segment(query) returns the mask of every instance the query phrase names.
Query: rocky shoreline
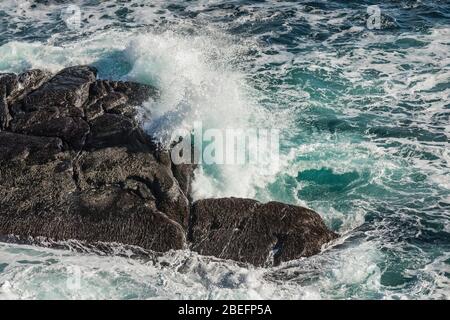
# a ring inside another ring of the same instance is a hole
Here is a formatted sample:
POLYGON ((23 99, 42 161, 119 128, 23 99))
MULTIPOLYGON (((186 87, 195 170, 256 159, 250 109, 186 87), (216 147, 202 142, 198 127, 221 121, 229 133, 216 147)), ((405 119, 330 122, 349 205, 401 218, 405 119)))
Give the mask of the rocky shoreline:
POLYGON ((192 165, 173 165, 169 151, 159 147, 143 130, 137 107, 149 99, 158 99, 158 90, 150 86, 129 82, 98 80, 96 70, 88 66, 77 66, 64 69, 55 75, 39 70, 31 70, 21 74, 0 74, 0 239, 10 236, 51 239, 53 241, 78 240, 89 244, 115 242, 159 252, 189 248, 201 254, 263 266, 277 265, 282 262, 319 253, 323 245, 338 236, 327 228, 317 213, 305 208, 274 202, 264 204, 248 199, 206 199, 192 203, 189 192, 194 170, 192 165))

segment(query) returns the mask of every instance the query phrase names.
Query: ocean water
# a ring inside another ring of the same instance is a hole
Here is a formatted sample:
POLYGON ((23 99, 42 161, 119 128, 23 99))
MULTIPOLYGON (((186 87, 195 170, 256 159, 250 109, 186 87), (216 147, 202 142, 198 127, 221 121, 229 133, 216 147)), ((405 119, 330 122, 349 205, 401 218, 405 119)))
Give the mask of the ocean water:
POLYGON ((0 72, 19 72, 31 68, 42 68, 55 71, 69 65, 90 64, 97 67, 101 78, 132 80, 154 85, 161 89, 161 99, 142 106, 152 111, 153 119, 163 119, 168 114, 173 115, 162 130, 147 122, 147 128, 154 135, 190 125, 198 119, 211 128, 238 127, 242 128, 267 127, 280 129, 280 164, 275 169, 270 166, 203 166, 198 169, 193 189, 195 198, 230 196, 249 197, 263 201, 274 200, 307 206, 319 212, 330 228, 343 236, 317 256, 290 262, 274 268, 258 268, 200 256, 187 250, 168 253, 153 259, 132 259, 121 256, 104 256, 93 253, 0 243, 0 299, 105 299, 428 299, 449 299, 450 292, 450 1, 425 0, 369 1, 246 1, 230 0, 157 1, 145 0, 116 1, 84 0, 0 0, 0 72), (372 16, 378 4, 380 19, 374 28, 372 16))

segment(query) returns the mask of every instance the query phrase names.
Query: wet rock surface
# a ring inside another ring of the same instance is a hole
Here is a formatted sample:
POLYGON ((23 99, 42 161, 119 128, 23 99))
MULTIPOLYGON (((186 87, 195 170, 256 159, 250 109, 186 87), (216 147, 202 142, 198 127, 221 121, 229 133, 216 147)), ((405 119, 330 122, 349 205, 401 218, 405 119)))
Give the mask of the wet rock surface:
POLYGON ((54 241, 79 240, 91 245, 98 243, 121 243, 159 252, 190 247, 202 254, 260 265, 270 265, 320 252, 321 246, 337 236, 325 227, 318 214, 303 208, 277 203, 262 204, 249 199, 211 199, 190 203, 190 185, 193 178, 194 165, 173 165, 168 151, 161 148, 143 131, 137 107, 150 99, 158 99, 158 90, 150 86, 129 82, 98 80, 96 70, 88 66, 78 66, 65 69, 54 75, 40 70, 31 70, 19 75, 11 74, 0 74, 0 239, 11 236, 23 239, 47 239, 54 241))
POLYGON ((305 208, 276 202, 271 202, 264 204, 251 199, 229 198, 221 199, 208 199, 195 202, 192 208, 192 224, 189 238, 192 242, 192 249, 202 254, 249 263, 259 266, 268 266, 277 265, 285 261, 311 256, 320 252, 322 245, 336 238, 336 234, 328 230, 319 215, 313 211, 305 208))
POLYGON ((89 242, 117 242, 134 245, 157 251, 185 248, 185 234, 189 212, 189 204, 172 173, 170 166, 159 161, 162 152, 143 131, 135 117, 134 107, 157 95, 157 90, 142 84, 96 80, 96 69, 86 66, 66 68, 52 77, 47 73, 36 70, 20 75, 1 75, 2 86, 0 90, 6 104, 0 135, 0 234, 33 237, 47 237, 56 241, 74 239, 89 242), (27 89, 17 89, 24 86, 25 82, 30 84, 27 89), (94 104, 97 109, 92 113, 94 104))

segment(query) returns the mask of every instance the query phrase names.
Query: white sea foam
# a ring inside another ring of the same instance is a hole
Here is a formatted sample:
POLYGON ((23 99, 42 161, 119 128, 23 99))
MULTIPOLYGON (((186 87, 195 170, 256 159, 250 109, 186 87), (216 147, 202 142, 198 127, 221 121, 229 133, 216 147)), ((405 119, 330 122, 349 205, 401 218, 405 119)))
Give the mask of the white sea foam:
MULTIPOLYGON (((257 198, 261 200, 285 200, 269 189, 272 183, 284 188, 285 180, 294 181, 285 197, 292 203, 314 207, 330 225, 339 220, 339 229, 345 236, 336 246, 315 257, 296 261, 268 270, 240 266, 235 263, 208 259, 186 251, 168 253, 163 257, 170 266, 119 257, 106 257, 22 246, 0 244, 0 298, 182 298, 210 298, 293 299, 366 297, 385 298, 431 297, 448 299, 448 255, 444 254, 436 261, 424 263, 422 257, 420 270, 406 270, 404 274, 422 279, 410 292, 383 285, 383 271, 378 265, 388 257, 383 255, 383 237, 392 232, 385 222, 377 222, 370 234, 358 233, 360 237, 376 240, 353 241, 354 230, 363 225, 368 214, 402 197, 433 196, 448 204, 448 176, 450 159, 448 141, 422 141, 413 136, 395 137, 369 136, 362 141, 351 129, 345 132, 317 132, 313 126, 315 119, 304 119, 297 116, 315 109, 326 109, 344 119, 369 115, 377 116, 374 125, 396 128, 405 120, 411 121, 409 127, 450 136, 447 120, 435 120, 437 114, 447 114, 449 89, 436 90, 450 81, 449 31, 447 27, 434 28, 427 34, 406 33, 399 36, 368 31, 359 27, 346 29, 321 42, 322 49, 295 54, 278 44, 260 43, 258 39, 237 39, 220 30, 282 18, 285 34, 293 30, 289 22, 304 21, 315 33, 326 24, 337 26, 345 22, 347 11, 298 10, 287 18, 261 4, 241 7, 249 13, 227 24, 210 22, 228 12, 200 13, 194 21, 182 19, 165 8, 164 1, 152 1, 153 6, 146 6, 129 14, 126 26, 141 28, 128 31, 114 27, 117 10, 128 5, 104 1, 97 7, 83 7, 83 15, 89 18, 81 31, 65 30, 41 42, 11 41, 0 47, 0 72, 18 72, 31 68, 44 68, 55 72, 66 66, 81 64, 95 64, 103 60, 114 66, 117 55, 127 67, 108 70, 107 76, 149 83, 161 89, 161 99, 143 106, 151 110, 154 122, 146 124, 148 129, 161 140, 177 127, 190 128, 194 120, 202 120, 206 126, 223 129, 230 127, 278 127, 287 141, 298 134, 303 140, 285 142, 277 175, 266 175, 273 169, 254 166, 231 166, 199 168, 193 188, 195 198, 234 196, 257 198), (300 171, 330 169, 333 176, 355 173, 358 177, 346 194, 348 207, 340 208, 332 200, 304 200, 298 194, 309 185, 297 177, 300 171), (285 79, 296 69, 333 81, 323 86, 307 83, 296 85, 280 83, 276 97, 270 97, 271 79, 285 79), (82 288, 74 293, 67 286, 71 266, 79 266, 82 276, 82 288), (422 173, 430 191, 415 188, 393 189, 393 184, 412 186, 416 172, 422 173), (392 45, 399 42, 418 41, 423 45, 390 50, 381 49, 379 44, 392 45), (397 104, 402 101, 419 102, 422 107, 408 113, 397 104), (337 52, 332 45, 337 41, 350 45, 351 50, 337 52), (277 281, 275 275, 280 272, 294 280, 277 281), (366 77, 364 72, 379 72, 381 77, 366 77), (431 161, 416 154, 426 154, 440 160, 431 161), (330 101, 323 99, 329 91, 336 96, 330 101), (163 15, 168 26, 164 29, 159 26, 163 15), (380 193, 376 194, 365 191, 370 187, 380 193), (347 89, 333 89, 334 83, 347 89), (205 28, 200 32, 189 32, 196 28, 205 28), (398 107, 402 112, 391 112, 398 107)), ((55 22, 49 12, 58 17, 63 7, 55 5, 21 13, 9 4, 7 10, 17 31, 33 21, 37 25, 55 22)), ((185 11, 197 12, 212 5, 216 1, 195 1, 185 11)), ((445 218, 444 230, 449 233, 448 214, 430 210, 429 216, 441 221, 445 218)), ((316 45, 316 40, 298 41, 298 50, 316 45)), ((417 237, 429 230, 416 221, 414 233, 417 237)), ((277 2, 275 6, 280 10, 293 5, 277 2)), ((138 5, 146 1, 132 0, 138 5)))
MULTIPOLYGON (((101 256, 26 246, 0 244, 2 255, 3 270, 0 274, 0 299, 55 299, 68 298, 87 299, 122 298, 141 299, 227 299, 231 298, 248 299, 272 299, 327 298, 326 287, 347 284, 365 283, 367 279, 373 277, 375 260, 371 260, 371 253, 365 247, 350 251, 357 264, 347 260, 347 266, 334 265, 334 270, 330 275, 331 279, 324 279, 320 286, 301 286, 293 281, 284 283, 266 279, 276 275, 278 269, 288 274, 294 264, 283 266, 273 270, 239 266, 232 262, 222 261, 200 256, 192 252, 184 251, 169 253, 159 259, 156 263, 111 256, 101 256), (79 272, 79 287, 75 288, 67 285, 77 274, 73 272, 75 267, 79 272), (361 260, 361 253, 366 259, 361 260), (353 272, 356 267, 358 272, 353 272)), ((310 261, 305 270, 315 268, 327 263, 326 259, 319 259, 315 261, 310 261)), ((329 257, 330 261, 335 258, 329 257)))

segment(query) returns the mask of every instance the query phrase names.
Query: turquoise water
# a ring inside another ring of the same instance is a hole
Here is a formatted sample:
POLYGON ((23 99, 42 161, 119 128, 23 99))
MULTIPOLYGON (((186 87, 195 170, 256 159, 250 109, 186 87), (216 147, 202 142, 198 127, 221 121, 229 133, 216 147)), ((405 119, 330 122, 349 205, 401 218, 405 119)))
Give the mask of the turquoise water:
POLYGON ((151 110, 155 119, 168 113, 178 114, 165 130, 188 127, 197 119, 212 128, 243 127, 275 127, 281 131, 281 159, 274 175, 271 166, 204 166, 197 170, 193 188, 195 198, 227 196, 253 197, 263 201, 276 200, 308 206, 318 211, 332 229, 342 234, 342 238, 315 257, 294 261, 272 269, 243 267, 227 261, 211 260, 186 251, 169 253, 153 262, 0 243, 0 298, 145 298, 265 298, 300 299, 321 298, 418 299, 448 299, 450 294, 450 98, 450 3, 446 1, 391 1, 380 3, 373 1, 122 1, 71 1, 79 6, 82 22, 76 26, 65 23, 68 1, 6 1, 0 3, 0 72, 19 72, 32 67, 56 71, 65 66, 77 64, 93 64, 104 78, 127 79, 153 84, 162 90, 161 100, 142 106, 151 110), (380 29, 369 29, 367 7, 378 4, 381 11, 380 29), (78 276, 82 279, 77 289, 67 284, 78 276))

